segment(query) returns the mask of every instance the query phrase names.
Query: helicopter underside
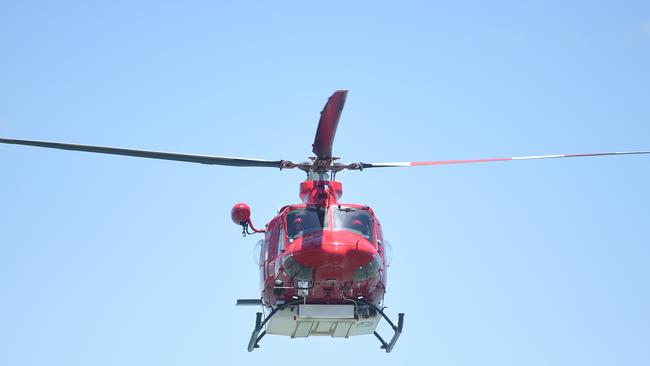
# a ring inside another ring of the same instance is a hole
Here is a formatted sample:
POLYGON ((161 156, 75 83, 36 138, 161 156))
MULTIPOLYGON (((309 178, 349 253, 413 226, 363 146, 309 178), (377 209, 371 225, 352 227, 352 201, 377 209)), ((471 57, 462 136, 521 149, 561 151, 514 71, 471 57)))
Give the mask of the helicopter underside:
POLYGON ((282 335, 294 338, 302 338, 312 336, 349 337, 349 336, 373 334, 379 322, 381 316, 374 311, 355 311, 355 306, 342 304, 333 305, 299 304, 294 306, 287 307, 276 312, 274 317, 269 320, 266 330, 266 334, 282 335))
MULTIPOLYGON (((260 340, 267 334, 288 336, 292 338, 305 338, 311 336, 326 336, 344 338, 352 336, 373 334, 381 343, 381 348, 390 353, 402 332, 404 317, 403 313, 398 313, 398 325, 394 324, 384 312, 383 308, 362 299, 357 300, 352 304, 307 304, 299 299, 274 307, 267 307, 270 311, 269 315, 262 319, 263 314, 259 311, 256 315, 256 322, 248 346, 249 353, 259 346, 260 340), (376 330, 382 316, 395 332, 389 342, 385 341, 376 330)), ((261 304, 260 300, 238 300, 238 305, 252 305, 261 304)))

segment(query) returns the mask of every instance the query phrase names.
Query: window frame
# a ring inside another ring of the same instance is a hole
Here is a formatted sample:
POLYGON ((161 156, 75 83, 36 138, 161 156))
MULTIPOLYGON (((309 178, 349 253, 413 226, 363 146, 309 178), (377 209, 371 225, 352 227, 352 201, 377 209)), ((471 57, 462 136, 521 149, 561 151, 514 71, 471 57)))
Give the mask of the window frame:
POLYGON ((365 238, 369 241, 376 245, 377 239, 377 230, 376 226, 378 222, 368 207, 354 207, 341 205, 337 205, 334 209, 331 210, 332 230, 339 231, 344 231, 359 235, 365 238), (367 227, 370 231, 368 236, 364 235, 360 232, 349 227, 343 226, 337 226, 338 218, 338 215, 342 212, 348 213, 353 212, 362 212, 369 220, 367 227))

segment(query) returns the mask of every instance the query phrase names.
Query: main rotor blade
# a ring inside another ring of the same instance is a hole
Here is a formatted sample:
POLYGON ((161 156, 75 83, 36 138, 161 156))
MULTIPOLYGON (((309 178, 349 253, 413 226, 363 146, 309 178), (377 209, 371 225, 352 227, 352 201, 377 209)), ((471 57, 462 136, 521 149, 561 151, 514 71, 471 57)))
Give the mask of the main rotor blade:
MULTIPOLYGON (((414 162, 399 162, 377 163, 362 163, 358 164, 364 169, 368 168, 389 167, 405 167, 418 166, 441 165, 457 164, 476 163, 497 162, 501 161, 524 160, 542 159, 561 158, 589 157, 600 156, 629 155, 650 154, 650 151, 633 151, 629 152, 610 152, 600 153, 578 154, 569 154, 547 155, 500 158, 489 158, 465 160, 452 160, 436 161, 414 162)), ((352 164, 351 168, 354 169, 356 165, 352 164)))
POLYGON ((312 150, 313 152, 319 160, 328 160, 332 158, 332 149, 337 127, 342 110, 344 106, 347 94, 347 90, 337 90, 328 100, 322 111, 314 141, 312 150))
POLYGON ((0 138, 0 143, 24 145, 48 148, 79 151, 108 154, 178 161, 206 164, 242 167, 263 167, 288 168, 287 163, 281 160, 275 161, 256 159, 202 155, 178 153, 140 150, 99 146, 62 143, 55 142, 0 138))

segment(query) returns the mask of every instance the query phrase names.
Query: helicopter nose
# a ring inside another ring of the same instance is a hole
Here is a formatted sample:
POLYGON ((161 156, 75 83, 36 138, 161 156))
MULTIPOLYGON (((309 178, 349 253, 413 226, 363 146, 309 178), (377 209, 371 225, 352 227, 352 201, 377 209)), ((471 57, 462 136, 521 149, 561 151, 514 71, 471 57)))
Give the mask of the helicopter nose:
POLYGON ((337 232, 325 231, 320 235, 305 238, 301 244, 301 248, 294 253, 295 259, 303 265, 313 268, 358 268, 370 263, 377 254, 375 246, 369 241, 363 237, 352 233, 341 231, 337 232))

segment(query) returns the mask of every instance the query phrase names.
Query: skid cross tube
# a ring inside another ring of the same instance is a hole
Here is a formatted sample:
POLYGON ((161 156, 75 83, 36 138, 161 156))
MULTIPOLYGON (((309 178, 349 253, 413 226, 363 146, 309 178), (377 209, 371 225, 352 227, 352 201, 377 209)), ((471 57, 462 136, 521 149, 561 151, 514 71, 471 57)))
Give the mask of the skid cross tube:
POLYGON ((391 321, 381 308, 376 305, 366 301, 362 299, 356 301, 358 301, 372 308, 380 314, 384 318, 394 331, 394 335, 388 343, 381 337, 377 331, 374 332, 374 334, 381 344, 382 344, 380 348, 385 350, 388 354, 391 352, 397 341, 402 332, 404 321, 404 313, 398 313, 398 322, 397 326, 391 321))

